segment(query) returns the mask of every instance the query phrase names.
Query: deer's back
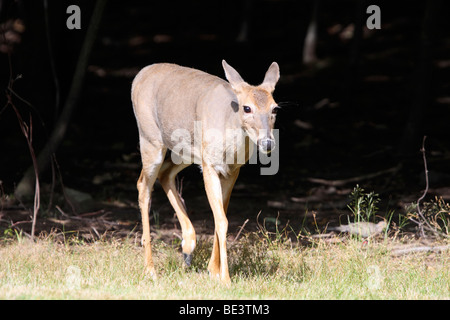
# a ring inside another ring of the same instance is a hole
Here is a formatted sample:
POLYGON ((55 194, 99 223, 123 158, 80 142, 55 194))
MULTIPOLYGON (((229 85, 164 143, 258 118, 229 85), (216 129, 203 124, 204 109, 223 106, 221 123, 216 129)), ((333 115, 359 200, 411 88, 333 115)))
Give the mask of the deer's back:
POLYGON ((190 132, 193 139, 195 121, 200 121, 211 118, 211 126, 217 126, 224 122, 222 118, 219 124, 213 123, 214 119, 228 117, 223 114, 218 118, 218 112, 228 113, 231 103, 234 98, 228 83, 224 80, 199 70, 166 63, 161 63, 148 66, 141 70, 133 81, 132 90, 132 100, 141 136, 153 139, 155 134, 160 134, 163 142, 168 148, 172 148, 171 136, 174 130, 180 129, 190 132))

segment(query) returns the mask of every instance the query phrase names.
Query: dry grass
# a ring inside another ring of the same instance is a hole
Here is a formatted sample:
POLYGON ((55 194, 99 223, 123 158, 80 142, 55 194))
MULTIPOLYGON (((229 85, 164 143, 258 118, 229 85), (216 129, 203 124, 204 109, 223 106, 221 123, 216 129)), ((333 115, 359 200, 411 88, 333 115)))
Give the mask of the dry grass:
POLYGON ((388 240, 372 241, 365 245, 355 239, 335 238, 333 242, 318 240, 306 247, 280 239, 274 241, 255 233, 244 236, 229 248, 230 269, 232 284, 230 288, 223 287, 218 282, 210 280, 206 268, 212 244, 207 240, 199 241, 191 268, 184 268, 178 248, 174 248, 162 242, 154 241, 155 261, 160 278, 155 282, 143 272, 142 249, 132 240, 118 240, 100 241, 88 244, 69 241, 60 244, 50 237, 31 243, 22 239, 5 241, 0 247, 0 298, 5 299, 450 299, 450 285, 449 250, 438 253, 413 253, 396 257, 391 254, 392 248, 400 244, 388 240))

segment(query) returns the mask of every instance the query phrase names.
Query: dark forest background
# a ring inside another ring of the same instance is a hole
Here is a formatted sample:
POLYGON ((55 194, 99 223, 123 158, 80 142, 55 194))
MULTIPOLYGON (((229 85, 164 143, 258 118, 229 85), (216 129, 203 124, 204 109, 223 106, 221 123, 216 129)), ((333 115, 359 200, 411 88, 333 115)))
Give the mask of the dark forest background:
MULTIPOLYGON (((428 199, 438 195, 450 200, 450 141, 449 137, 450 93, 450 3, 445 1, 259 0, 233 1, 123 1, 111 0, 106 3, 92 49, 88 57, 85 76, 65 133, 51 161, 40 173, 41 195, 40 228, 47 230, 60 226, 44 219, 61 217, 61 213, 76 215, 90 213, 121 224, 103 224, 104 229, 128 232, 140 222, 135 184, 140 172, 138 134, 130 99, 131 82, 141 67, 158 62, 169 62, 196 68, 224 78, 220 60, 225 59, 251 84, 258 84, 272 61, 278 61, 282 77, 274 93, 275 101, 284 102, 275 126, 280 130, 280 170, 275 176, 260 176, 258 165, 249 165, 243 168, 233 193, 229 211, 230 227, 233 231, 248 218, 254 222, 258 213, 290 223, 296 228, 314 213, 320 225, 338 222, 347 212, 348 195, 356 184, 381 196, 380 215, 392 209, 400 213, 404 205, 417 200, 425 189, 425 175, 421 149, 424 135, 429 174, 428 199), (367 7, 374 4, 381 8, 381 29, 367 30, 367 7), (312 25, 316 25, 311 50, 305 55, 305 38, 312 25)), ((37 156, 48 141, 66 104, 83 43, 87 35, 96 1, 24 1, 1 0, 0 5, 0 181, 2 199, 2 229, 12 223, 31 220, 26 197, 18 202, 12 195, 32 162, 28 145, 20 127, 17 114, 8 102, 9 97, 27 125, 32 118, 32 146, 37 156), (77 4, 81 10, 81 30, 69 30, 66 26, 67 6, 77 4), (13 78, 13 91, 8 89, 13 78)), ((181 172, 182 190, 189 212, 196 227, 212 234, 212 221, 198 168, 193 166, 181 172)), ((176 227, 170 205, 160 187, 156 184, 153 205, 153 225, 176 227)))

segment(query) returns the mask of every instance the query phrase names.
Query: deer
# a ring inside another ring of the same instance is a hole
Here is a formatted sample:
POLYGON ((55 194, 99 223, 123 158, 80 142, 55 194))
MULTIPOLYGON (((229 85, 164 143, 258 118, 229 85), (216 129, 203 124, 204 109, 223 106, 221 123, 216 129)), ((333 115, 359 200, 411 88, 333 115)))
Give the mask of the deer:
POLYGON ((133 107, 139 133, 139 145, 142 163, 142 168, 137 184, 139 205, 142 221, 142 236, 141 241, 144 251, 146 269, 153 279, 157 278, 152 257, 149 215, 153 186, 158 179, 172 206, 180 223, 182 235, 181 247, 185 265, 190 266, 196 243, 196 233, 187 213, 183 200, 178 192, 175 179, 178 173, 193 163, 200 165, 207 197, 214 219, 214 236, 212 254, 207 268, 211 278, 218 279, 222 284, 230 285, 227 255, 227 243, 228 221, 226 216, 231 194, 241 168, 249 159, 251 146, 256 145, 260 152, 268 154, 275 148, 276 141, 273 134, 276 113, 279 108, 272 95, 280 76, 279 66, 275 61, 270 65, 261 84, 254 86, 245 82, 238 72, 223 59, 222 64, 226 80, 199 70, 168 63, 157 63, 144 67, 133 80, 131 94, 133 107), (181 152, 173 135, 181 130, 185 134, 187 148, 181 152), (233 144, 223 143, 231 131, 233 144), (211 135, 200 135, 196 132, 207 132, 211 130, 215 133, 211 135), (241 155, 244 161, 235 161, 241 155), (168 149, 172 156, 168 157, 168 149))

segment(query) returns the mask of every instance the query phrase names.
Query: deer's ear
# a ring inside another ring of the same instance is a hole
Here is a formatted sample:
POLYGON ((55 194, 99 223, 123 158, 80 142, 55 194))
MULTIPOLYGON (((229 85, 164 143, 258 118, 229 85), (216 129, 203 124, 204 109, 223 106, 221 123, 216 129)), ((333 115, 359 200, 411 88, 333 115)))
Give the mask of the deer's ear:
POLYGON ((242 78, 236 70, 232 67, 224 60, 222 60, 223 70, 224 68, 226 78, 234 90, 239 91, 240 91, 240 89, 243 85, 247 84, 242 78))
POLYGON ((280 73, 278 64, 274 61, 270 66, 265 75, 265 77, 263 82, 260 86, 271 92, 273 92, 275 88, 275 86, 278 81, 280 77, 280 73))

